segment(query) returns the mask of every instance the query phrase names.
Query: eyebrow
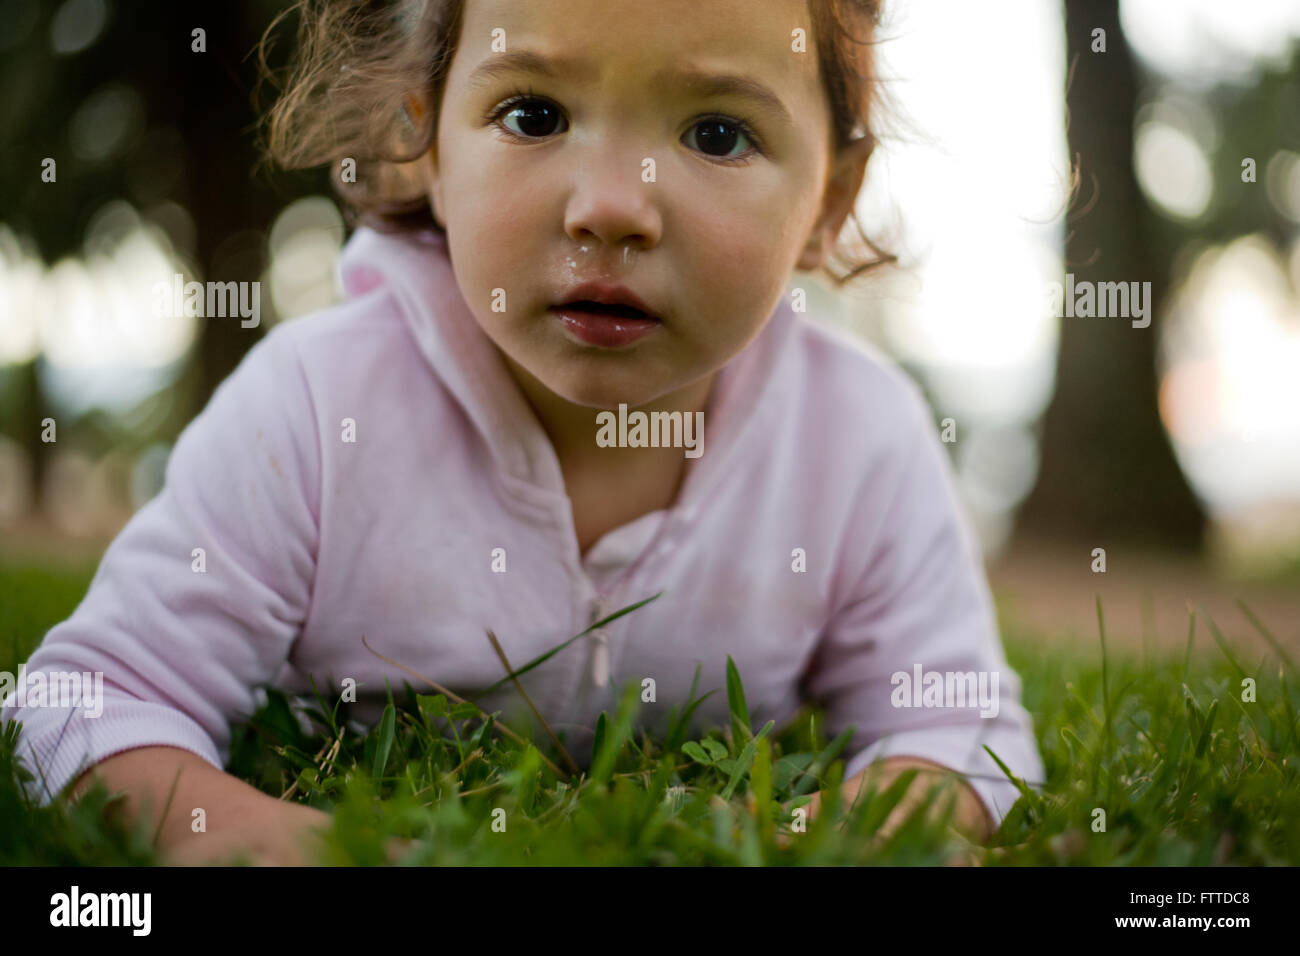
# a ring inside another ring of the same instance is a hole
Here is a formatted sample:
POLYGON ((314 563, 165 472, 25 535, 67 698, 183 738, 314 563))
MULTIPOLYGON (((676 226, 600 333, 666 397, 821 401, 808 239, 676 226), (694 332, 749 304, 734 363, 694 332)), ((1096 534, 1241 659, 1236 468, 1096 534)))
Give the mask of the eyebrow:
MULTIPOLYGON (((691 67, 674 66, 661 70, 652 77, 651 83, 656 86, 674 84, 688 89, 697 96, 708 97, 730 96, 748 101, 751 105, 774 120, 789 125, 793 123, 790 112, 782 101, 768 86, 753 78, 737 74, 717 74, 691 67)), ((594 76, 596 71, 590 61, 579 57, 548 57, 535 51, 520 49, 498 54, 484 61, 468 76, 467 85, 476 88, 484 86, 494 79, 517 73, 532 73, 557 79, 564 74, 586 78, 594 76)))
POLYGON ((563 73, 585 77, 593 75, 593 69, 589 61, 575 57, 548 57, 534 51, 520 49, 496 54, 479 65, 468 77, 467 84, 473 87, 485 86, 493 79, 516 73, 534 73, 557 79, 563 73))
POLYGON ((759 110, 779 122, 793 124, 791 114, 782 101, 772 90, 760 81, 746 76, 734 74, 716 74, 690 67, 672 67, 661 71, 654 78, 654 82, 669 84, 675 82, 686 87, 697 95, 705 97, 728 96, 746 100, 759 110))

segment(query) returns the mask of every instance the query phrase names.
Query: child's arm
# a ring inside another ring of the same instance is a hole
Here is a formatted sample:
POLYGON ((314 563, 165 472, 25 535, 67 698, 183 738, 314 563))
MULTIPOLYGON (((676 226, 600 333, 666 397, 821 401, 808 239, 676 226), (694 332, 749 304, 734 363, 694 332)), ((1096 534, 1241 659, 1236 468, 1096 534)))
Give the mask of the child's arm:
MULTIPOLYGON (((292 337, 282 325, 255 346, 179 438, 170 457, 163 491, 139 511, 107 549, 85 598, 70 618, 51 629, 25 666, 29 679, 34 672, 74 674, 103 681, 98 700, 32 702, 5 708, 0 716, 23 721, 18 754, 35 777, 36 799, 45 804, 93 765, 133 748, 180 748, 195 759, 179 758, 169 749, 170 765, 206 763, 218 781, 230 735, 230 723, 257 710, 256 685, 274 683, 309 609, 318 542, 321 451, 312 400, 292 337)), ((137 774, 153 767, 137 754, 114 764, 114 783, 132 791, 137 774)), ((155 782, 150 774, 138 779, 143 792, 151 792, 155 782)), ((196 803, 180 804, 184 821, 196 803)), ((203 804, 211 819, 222 808, 203 804)))
MULTIPOLYGON (((958 791, 957 822, 973 834, 997 827, 1020 794, 982 747, 986 744, 1018 776, 1038 784, 1043 772, 1029 715, 1020 704, 1020 679, 1007 665, 997 633, 991 599, 978 552, 959 510, 948 461, 920 392, 909 380, 900 392, 898 407, 884 409, 894 424, 885 450, 862 492, 846 535, 839 584, 839 606, 824 634, 805 681, 805 693, 825 703, 831 737, 851 724, 859 731, 849 747, 844 786, 854 796, 868 767, 884 759, 890 778, 917 760, 963 774, 967 785, 958 791), (974 811, 972 796, 987 815, 987 821, 974 811), (942 681, 937 699, 932 683, 942 681)), ((912 790, 920 795, 936 780, 929 772, 918 775, 912 790)))
POLYGON ((148 746, 117 753, 86 771, 74 785, 70 799, 77 800, 97 777, 111 790, 125 794, 117 808, 122 824, 132 828, 142 817, 156 836, 156 849, 165 865, 228 863, 241 856, 260 865, 307 865, 315 861, 311 835, 329 829, 330 815, 300 804, 283 802, 214 767, 204 759, 185 750, 164 746, 148 746), (198 828, 196 809, 202 809, 202 829, 198 828))

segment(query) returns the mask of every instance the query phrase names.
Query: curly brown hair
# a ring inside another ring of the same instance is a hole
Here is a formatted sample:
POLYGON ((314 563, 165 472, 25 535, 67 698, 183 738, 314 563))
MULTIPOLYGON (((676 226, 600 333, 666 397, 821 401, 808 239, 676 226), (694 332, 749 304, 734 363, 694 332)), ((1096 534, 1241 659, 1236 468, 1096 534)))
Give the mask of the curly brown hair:
MULTIPOLYGON (((264 115, 263 157, 291 171, 330 165, 332 181, 350 219, 386 232, 443 230, 434 218, 426 192, 411 166, 434 145, 442 96, 461 30, 465 0, 298 0, 270 23, 257 48, 263 79, 277 80, 267 60, 275 35, 288 16, 298 14, 298 40, 278 99, 264 115), (413 90, 424 90, 434 107, 413 118, 405 107, 405 97, 413 90), (342 180, 343 160, 352 159, 356 182, 342 180)), ((809 0, 822 76, 833 120, 833 144, 837 154, 865 136, 874 150, 873 122, 882 97, 873 48, 883 0, 809 0)), ((895 260, 866 236, 855 212, 849 212, 860 242, 874 258, 859 259, 851 248, 837 243, 821 271, 838 287, 873 268, 895 260)))

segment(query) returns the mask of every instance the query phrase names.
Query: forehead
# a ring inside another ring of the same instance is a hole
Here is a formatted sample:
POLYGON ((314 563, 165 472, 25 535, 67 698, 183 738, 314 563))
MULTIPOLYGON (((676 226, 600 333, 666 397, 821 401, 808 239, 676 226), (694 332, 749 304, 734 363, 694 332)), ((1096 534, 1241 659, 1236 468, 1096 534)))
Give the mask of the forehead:
POLYGON ((722 74, 754 80, 776 92, 796 116, 820 95, 816 46, 807 0, 465 0, 464 16, 454 71, 466 76, 494 58, 502 58, 501 39, 508 54, 526 51, 560 64, 567 79, 579 82, 644 83, 658 89, 675 80, 692 87, 705 86, 702 74, 722 74), (803 43, 795 43, 800 30, 803 43))

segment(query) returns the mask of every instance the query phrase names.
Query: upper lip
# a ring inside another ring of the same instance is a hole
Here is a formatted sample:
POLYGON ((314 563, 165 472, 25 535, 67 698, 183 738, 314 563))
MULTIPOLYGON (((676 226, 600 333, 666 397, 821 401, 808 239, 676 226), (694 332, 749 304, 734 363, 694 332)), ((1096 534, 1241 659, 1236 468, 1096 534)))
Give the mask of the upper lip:
POLYGON ((657 320, 660 316, 639 297, 625 286, 598 282, 584 282, 572 288, 557 302, 555 307, 572 304, 581 301, 589 301, 607 305, 621 305, 634 308, 657 320))

